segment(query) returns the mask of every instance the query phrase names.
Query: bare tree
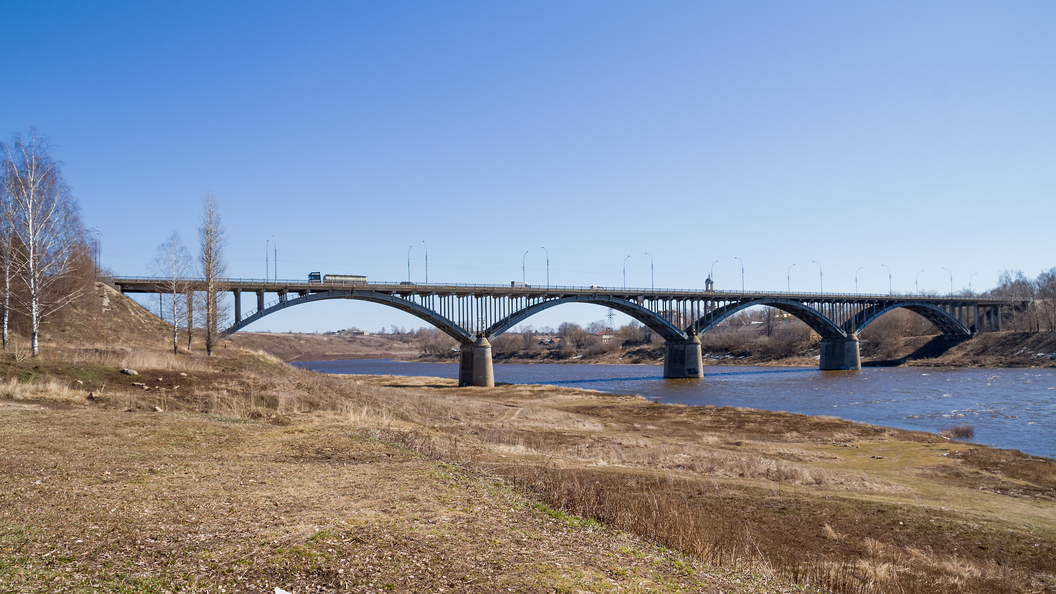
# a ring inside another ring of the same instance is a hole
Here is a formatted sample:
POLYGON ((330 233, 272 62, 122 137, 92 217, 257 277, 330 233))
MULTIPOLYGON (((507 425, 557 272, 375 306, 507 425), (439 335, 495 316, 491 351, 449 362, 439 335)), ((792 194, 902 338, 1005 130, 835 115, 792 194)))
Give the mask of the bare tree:
POLYGON ((15 292, 16 299, 29 315, 31 330, 31 350, 34 357, 39 354, 39 328, 41 320, 52 314, 78 296, 80 290, 49 291, 68 276, 75 258, 84 251, 84 231, 78 216, 78 207, 61 175, 61 164, 51 157, 49 144, 32 130, 27 142, 16 134, 10 144, 2 146, 2 172, 0 178, 10 201, 12 236, 10 245, 15 263, 15 276, 24 285, 25 293, 15 292))
POLYGON ((178 335, 180 319, 185 315, 184 308, 186 304, 185 293, 187 289, 187 280, 190 275, 192 263, 190 252, 183 244, 178 233, 174 231, 163 243, 158 246, 156 257, 152 264, 154 271, 162 280, 164 287, 164 292, 159 294, 164 312, 169 314, 172 325, 172 343, 174 355, 178 353, 178 335))
MULTIPOLYGON (((4 269, 1 289, 3 295, 2 312, 2 346, 6 350, 9 345, 10 308, 11 294, 16 261, 13 252, 14 231, 13 222, 14 214, 11 201, 5 183, 0 183, 0 253, 0 265, 4 269)), ((0 175, 4 175, 1 170, 0 175)))
POLYGON ((223 252, 226 244, 226 237, 219 212, 217 202, 212 193, 208 193, 203 202, 203 209, 198 229, 200 244, 199 260, 205 289, 205 337, 207 354, 211 356, 218 339, 218 327, 225 314, 219 298, 224 289, 222 284, 226 276, 226 263, 223 252))

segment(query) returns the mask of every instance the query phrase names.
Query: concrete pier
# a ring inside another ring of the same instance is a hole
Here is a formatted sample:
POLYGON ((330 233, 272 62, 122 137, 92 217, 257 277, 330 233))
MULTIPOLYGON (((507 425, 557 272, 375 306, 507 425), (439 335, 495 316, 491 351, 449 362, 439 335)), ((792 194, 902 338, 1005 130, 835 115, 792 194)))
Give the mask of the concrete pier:
POLYGON ((820 370, 861 370, 861 365, 858 335, 851 334, 844 338, 822 338, 820 346, 820 357, 819 366, 820 370))
POLYGON ((686 340, 669 340, 665 342, 664 361, 664 378, 700 378, 704 375, 702 369, 703 365, 701 343, 699 337, 695 335, 686 340))
POLYGON ((489 341, 482 335, 477 341, 471 344, 462 344, 459 374, 459 386, 495 387, 492 354, 492 348, 489 341))

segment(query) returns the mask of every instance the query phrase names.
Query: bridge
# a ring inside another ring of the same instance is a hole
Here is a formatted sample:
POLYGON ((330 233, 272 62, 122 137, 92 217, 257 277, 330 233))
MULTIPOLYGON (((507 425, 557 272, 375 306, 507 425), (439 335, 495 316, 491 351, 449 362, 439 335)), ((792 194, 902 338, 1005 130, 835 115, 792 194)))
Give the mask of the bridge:
MULTIPOLYGON (((362 280, 266 281, 250 279, 224 279, 219 285, 234 298, 234 322, 221 333, 228 336, 273 313, 291 307, 329 299, 352 299, 382 304, 412 314, 451 336, 460 343, 459 386, 494 386, 494 376, 490 341, 541 311, 568 303, 588 303, 619 311, 641 322, 665 340, 664 378, 700 378, 703 374, 700 336, 738 312, 754 306, 769 306, 795 316, 820 335, 820 370, 853 370, 861 368, 858 333, 883 314, 901 307, 923 316, 947 336, 967 337, 978 332, 1000 330, 1002 309, 1016 306, 1006 301, 962 296, 900 295, 730 291, 591 287, 537 287, 520 284, 490 285, 395 283, 372 283, 362 280), (243 293, 256 295, 255 308, 243 312, 243 293), (272 301, 264 302, 267 294, 276 295, 272 301)), ((123 293, 167 293, 165 278, 117 277, 105 280, 123 293)), ((204 280, 187 280, 185 291, 204 291, 204 280)))

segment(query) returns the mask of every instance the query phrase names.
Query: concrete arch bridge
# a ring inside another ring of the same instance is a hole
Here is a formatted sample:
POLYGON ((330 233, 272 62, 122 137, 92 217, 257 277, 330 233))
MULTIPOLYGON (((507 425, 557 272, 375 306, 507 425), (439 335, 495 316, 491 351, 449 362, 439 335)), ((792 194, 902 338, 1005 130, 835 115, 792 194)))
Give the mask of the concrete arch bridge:
MULTIPOLYGON (((350 299, 378 303, 412 314, 448 334, 461 344, 459 385, 494 386, 494 379, 490 341, 541 311, 569 303, 586 303, 614 309, 634 318, 665 339, 664 378, 697 378, 703 375, 700 336, 738 312, 754 306, 770 306, 797 317, 821 336, 820 370, 861 369, 858 333, 881 315, 898 307, 923 315, 946 335, 966 337, 981 331, 1000 330, 1002 308, 1016 307, 1006 301, 959 296, 955 297, 773 292, 751 292, 589 287, 538 287, 528 286, 391 283, 370 283, 358 280, 273 281, 225 279, 219 285, 234 296, 234 322, 222 334, 232 334, 272 313, 291 307, 329 299, 350 299), (255 308, 243 311, 243 296, 248 293, 256 296, 255 308), (269 303, 264 300, 267 294, 276 295, 269 303)), ((124 293, 167 293, 164 279, 116 277, 107 281, 124 293)), ((187 281, 186 291, 204 291, 203 280, 187 281)))

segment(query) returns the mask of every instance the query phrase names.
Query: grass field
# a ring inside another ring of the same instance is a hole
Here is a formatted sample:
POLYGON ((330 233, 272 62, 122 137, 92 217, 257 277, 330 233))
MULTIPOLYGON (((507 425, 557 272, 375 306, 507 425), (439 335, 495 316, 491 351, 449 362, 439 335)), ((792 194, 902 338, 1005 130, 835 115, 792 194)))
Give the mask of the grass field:
POLYGON ((290 368, 272 358, 229 347, 217 358, 67 351, 52 359, 4 361, 0 440, 0 592, 88 591, 269 591, 277 585, 292 592, 441 591, 678 591, 773 592, 823 589, 836 592, 1042 592, 1056 589, 1056 462, 942 438, 825 418, 729 408, 672 406, 578 390, 536 386, 461 388, 436 378, 332 377, 290 368), (132 362, 139 366, 139 377, 118 373, 132 362))

